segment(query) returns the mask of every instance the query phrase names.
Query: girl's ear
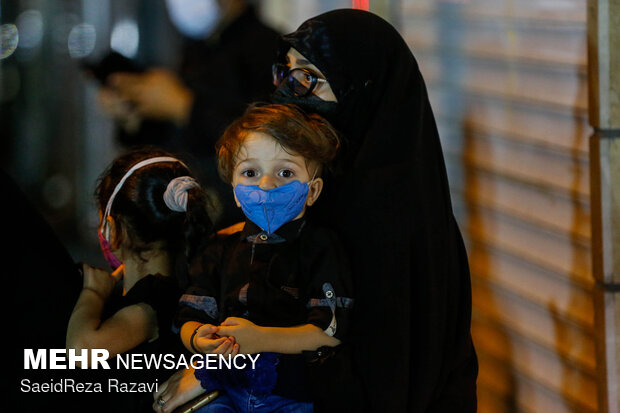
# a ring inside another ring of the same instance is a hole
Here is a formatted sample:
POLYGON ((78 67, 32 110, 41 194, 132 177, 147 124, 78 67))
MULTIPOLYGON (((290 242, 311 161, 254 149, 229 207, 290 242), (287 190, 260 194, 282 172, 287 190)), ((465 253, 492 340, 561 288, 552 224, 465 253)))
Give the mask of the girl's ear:
POLYGON ((309 189, 308 194, 306 201, 306 206, 310 206, 314 204, 318 199, 323 187, 323 182, 322 178, 318 177, 313 180, 309 185, 309 189))

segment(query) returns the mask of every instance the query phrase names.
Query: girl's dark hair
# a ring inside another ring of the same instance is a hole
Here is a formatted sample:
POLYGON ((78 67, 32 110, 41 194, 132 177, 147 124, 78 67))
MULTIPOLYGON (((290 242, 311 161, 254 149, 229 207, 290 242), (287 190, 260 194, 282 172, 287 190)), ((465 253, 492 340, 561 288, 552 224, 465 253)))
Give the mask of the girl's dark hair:
MULTIPOLYGON (((154 243, 162 243, 161 247, 175 256, 182 251, 191 259, 200 245, 212 232, 213 224, 207 212, 207 196, 200 187, 190 189, 188 193, 187 212, 177 212, 168 208, 163 199, 163 194, 172 179, 182 176, 192 176, 191 171, 180 162, 157 162, 138 169, 126 180, 115 197, 111 206, 110 215, 121 224, 124 231, 116 234, 115 241, 123 245, 138 254, 152 249, 154 243)), ((159 149, 147 147, 132 150, 116 158, 99 178, 95 191, 95 197, 99 210, 103 213, 114 189, 129 169, 137 163, 150 158, 165 156, 177 157, 159 149)))
POLYGON ((259 102, 249 106, 243 115, 231 123, 226 129, 216 144, 216 150, 218 157, 218 170, 222 179, 227 182, 231 182, 236 159, 246 137, 251 132, 260 132, 271 136, 285 149, 302 156, 309 163, 315 163, 318 168, 317 176, 320 176, 322 168, 334 159, 340 146, 340 139, 338 133, 327 120, 316 114, 308 113, 297 106, 292 104, 268 104, 259 102))

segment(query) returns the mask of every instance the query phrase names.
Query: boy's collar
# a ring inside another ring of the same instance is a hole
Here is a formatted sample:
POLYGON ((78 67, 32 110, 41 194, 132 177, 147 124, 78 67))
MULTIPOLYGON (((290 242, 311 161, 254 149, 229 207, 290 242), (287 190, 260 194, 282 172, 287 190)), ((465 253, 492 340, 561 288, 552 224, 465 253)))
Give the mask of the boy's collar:
POLYGON ((297 238, 306 224, 306 221, 303 217, 289 222, 283 225, 273 233, 269 234, 249 219, 246 219, 244 227, 241 233, 241 238, 253 243, 263 243, 267 244, 278 243, 295 240, 293 239, 297 238))

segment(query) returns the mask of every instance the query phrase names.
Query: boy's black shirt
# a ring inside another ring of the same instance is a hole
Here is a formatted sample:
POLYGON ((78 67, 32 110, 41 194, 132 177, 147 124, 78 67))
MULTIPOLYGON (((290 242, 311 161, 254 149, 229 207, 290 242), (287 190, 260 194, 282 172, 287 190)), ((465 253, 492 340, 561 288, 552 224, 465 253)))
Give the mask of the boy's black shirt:
MULTIPOLYGON (((273 234, 269 236, 248 219, 243 230, 232 235, 216 237, 190 265, 189 272, 190 285, 181 299, 175 323, 179 329, 187 320, 218 325, 228 317, 239 317, 247 319, 260 326, 287 327, 310 323, 324 330, 330 326, 334 317, 327 298, 328 290, 334 293, 336 328, 334 336, 343 341, 346 334, 353 305, 352 294, 352 283, 347 261, 334 234, 327 229, 314 227, 305 219, 298 219, 284 225, 273 234)), ((309 398, 308 387, 303 381, 305 364, 303 355, 281 355, 278 366, 278 380, 273 393, 300 400, 309 398)))

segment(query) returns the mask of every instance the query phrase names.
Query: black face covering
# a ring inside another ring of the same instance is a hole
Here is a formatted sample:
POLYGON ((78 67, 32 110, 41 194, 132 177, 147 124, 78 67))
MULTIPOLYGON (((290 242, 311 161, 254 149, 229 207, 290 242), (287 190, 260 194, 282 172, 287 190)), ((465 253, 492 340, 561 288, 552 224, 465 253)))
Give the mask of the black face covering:
POLYGON ((325 101, 313 94, 304 97, 296 96, 289 86, 287 82, 283 82, 274 92, 271 97, 272 102, 282 104, 292 103, 297 105, 307 112, 319 114, 329 121, 333 123, 338 119, 339 106, 337 102, 331 102, 325 101))
MULTIPOLYGON (((336 166, 342 173, 325 179, 324 192, 309 212, 311 218, 336 230, 349 255, 355 282, 356 305, 353 336, 349 339, 354 347, 355 361, 363 386, 364 406, 370 411, 409 412, 476 412, 477 361, 470 334, 471 292, 468 262, 461 236, 453 215, 447 177, 438 133, 424 82, 416 61, 407 44, 392 26, 374 14, 358 10, 344 9, 328 12, 306 21, 294 33, 283 36, 277 61, 284 64, 287 51, 294 48, 317 67, 325 76, 338 100, 338 110, 332 122, 349 143, 336 166), (389 353, 379 350, 386 343, 389 353)), ((339 383, 333 388, 340 389, 347 384, 339 383)), ((305 102, 288 96, 294 102, 305 102)))

